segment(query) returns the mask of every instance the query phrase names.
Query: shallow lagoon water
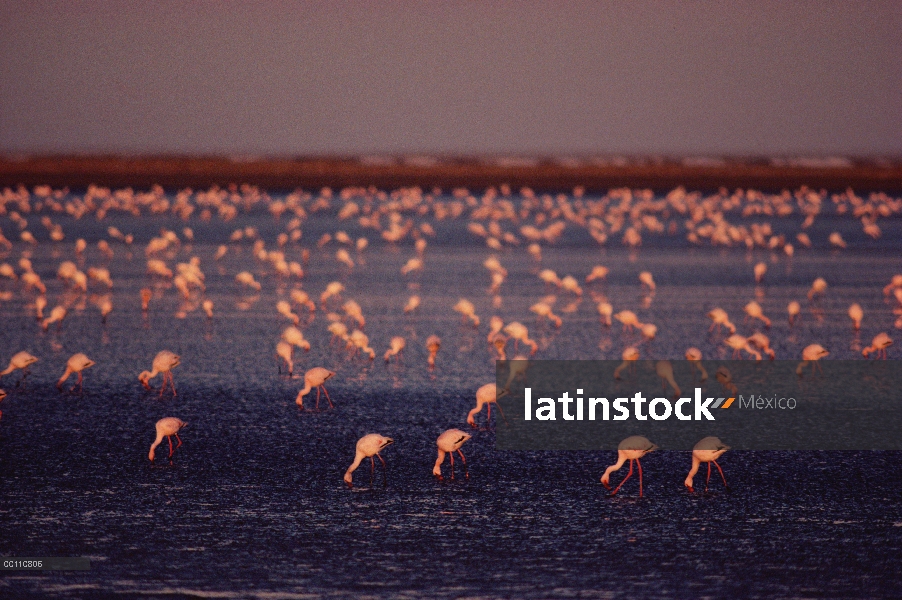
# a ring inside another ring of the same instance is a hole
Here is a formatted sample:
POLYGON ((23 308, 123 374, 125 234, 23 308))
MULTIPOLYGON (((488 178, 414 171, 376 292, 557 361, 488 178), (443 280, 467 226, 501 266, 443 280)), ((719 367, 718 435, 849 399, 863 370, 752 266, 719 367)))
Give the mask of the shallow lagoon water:
MULTIPOLYGON (((494 430, 483 425, 465 446, 470 479, 434 481, 435 438, 448 427, 462 428, 479 386, 494 379, 494 360, 485 339, 490 315, 525 322, 540 346, 538 357, 552 359, 618 358, 625 346, 641 342, 637 335, 601 327, 590 292, 604 293, 617 310, 628 309, 660 327, 655 341, 640 344, 645 358, 677 358, 692 344, 712 358, 730 354, 704 314, 716 305, 726 309, 744 334, 754 329, 741 318, 743 305, 756 297, 775 324, 768 333, 778 357, 795 358, 810 342, 827 346, 833 358, 855 358, 876 332, 891 331, 894 317, 880 290, 901 267, 891 220, 881 241, 842 252, 819 249, 798 251, 794 258, 740 250, 688 249, 665 238, 632 252, 615 245, 607 250, 572 239, 545 249, 542 266, 582 278, 597 263, 612 269, 606 283, 587 288, 582 303, 560 293, 562 329, 539 324, 528 307, 548 291, 535 275, 538 266, 521 250, 497 253, 510 275, 501 288, 501 305, 493 308, 483 261, 490 254, 458 226, 441 229, 426 251, 424 272, 403 278, 399 268, 415 253, 409 243, 394 247, 375 240, 350 271, 334 261, 335 244, 318 250, 315 239, 344 225, 311 218, 301 244, 312 251, 302 287, 315 297, 334 279, 361 305, 377 361, 354 356, 331 342, 322 310, 302 327, 313 348, 298 358, 296 370, 325 365, 338 373, 327 388, 337 407, 299 410, 293 400, 303 381, 281 376, 273 348, 287 322, 273 308, 295 283, 281 282, 251 255, 249 243, 214 262, 215 247, 237 226, 254 225, 271 246, 280 227, 269 216, 245 215, 228 225, 189 222, 200 241, 169 256, 169 264, 199 255, 216 313, 211 322, 198 309, 176 319, 181 302, 175 290, 157 286, 146 321, 140 312, 139 289, 149 284, 142 244, 114 246, 112 312, 105 327, 89 297, 75 304, 59 330, 41 332, 14 282, 0 282, 14 297, 0 303, 2 360, 25 348, 41 359, 17 388, 18 374, 5 377, 0 438, 0 556, 90 556, 91 572, 2 573, 0 597, 138 598, 479 597, 751 597, 900 597, 902 515, 899 452, 728 452, 721 460, 731 492, 713 480, 709 493, 687 494, 682 484, 690 463, 689 452, 656 452, 643 459, 646 496, 629 483, 612 499, 598 481, 613 452, 506 452, 494 450, 494 430), (348 491, 341 479, 360 436, 373 431, 395 438, 372 484, 366 461, 354 475, 356 487, 348 491), (180 353, 183 363, 174 370, 177 397, 143 391, 136 378, 161 348, 180 353), (155 420, 174 415, 190 423, 172 463, 146 460, 155 420), (59 393, 54 386, 70 354, 82 351, 98 363, 85 372, 84 393, 59 393), (460 296, 473 301, 484 325, 475 330, 450 309, 460 296), (257 272, 264 289, 257 295, 240 290, 233 276, 244 268, 257 272), (393 334, 408 338, 401 361, 386 365, 380 358, 393 334), (647 309, 636 275, 645 269, 653 272, 659 288, 647 309), (820 275, 831 285, 813 311, 804 298, 812 280, 820 275), (435 371, 426 369, 425 339, 433 333, 443 337, 435 371), (857 338, 844 312, 856 300, 865 308, 865 326, 857 338), (791 331, 784 307, 792 299, 803 303, 802 321, 791 331), (761 259, 771 266, 757 297, 750 270, 761 259), (412 292, 423 296, 421 310, 408 317, 400 309, 412 292)), ((104 263, 93 245, 111 223, 145 241, 163 225, 180 232, 183 222, 161 217, 115 218, 107 222, 60 220, 68 236, 65 244, 17 245, 3 260, 12 262, 27 251, 47 286, 51 308, 64 289, 53 276, 60 261, 72 258, 70 241, 83 236, 91 245, 82 268, 104 263)), ((288 259, 299 260, 301 248, 288 246, 288 259)), ((843 233, 852 242, 857 228, 843 233)))

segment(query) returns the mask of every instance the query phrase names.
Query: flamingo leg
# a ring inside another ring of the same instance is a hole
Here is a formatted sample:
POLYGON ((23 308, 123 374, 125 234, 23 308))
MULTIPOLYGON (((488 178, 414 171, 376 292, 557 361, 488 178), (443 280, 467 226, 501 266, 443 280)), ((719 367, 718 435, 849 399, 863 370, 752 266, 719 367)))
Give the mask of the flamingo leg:
POLYGON ((174 378, 171 372, 171 370, 169 373, 170 385, 172 389, 173 395, 174 396, 178 395, 177 394, 176 389, 174 385, 174 378))
POLYGON ((451 469, 451 480, 455 479, 454 467, 454 463, 453 452, 450 452, 449 454, 451 469))
POLYGON ((729 487, 726 482, 724 474, 721 468, 717 462, 713 461, 715 466, 716 466, 721 475, 725 488, 729 489, 729 487))
POLYGON ((383 484, 387 486, 387 467, 386 463, 379 453, 375 455, 379 458, 382 463, 383 467, 383 484))
POLYGON ((640 497, 644 496, 643 495, 643 479, 642 472, 641 463, 638 458, 637 460, 636 458, 636 463, 638 468, 638 472, 640 481, 640 497))
POLYGON ((496 406, 503 419, 505 422, 505 424, 509 424, 507 421, 500 404, 496 400, 496 406))
POLYGON ((169 456, 167 457, 171 458, 173 454, 173 448, 171 440, 171 436, 167 436, 167 438, 169 445, 169 456))
POLYGON ((159 396, 162 397, 166 386, 166 375, 164 372, 163 376, 163 380, 159 396))
POLYGON ((371 487, 372 487, 374 479, 374 472, 375 466, 374 459, 371 455, 370 460, 371 458, 371 476, 370 483, 371 487))
POLYGON ((707 493, 708 489, 708 484, 710 479, 711 471, 711 464, 709 461, 707 469, 706 486, 705 490, 707 493))
POLYGON ((180 447, 182 445, 182 441, 180 439, 179 435, 176 433, 175 435, 178 441, 178 443, 176 447, 176 449, 180 447))
POLYGON ((316 408, 318 411, 318 405, 321 393, 321 389, 319 389, 323 386, 318 386, 317 389, 317 393, 316 408))
POLYGON ((465 478, 469 480, 468 467, 465 457, 462 452, 458 449, 457 451, 460 457, 465 469, 465 478))
POLYGON ((633 459, 630 459, 630 465, 628 474, 614 490, 611 494, 613 497, 617 492, 628 479, 632 476, 633 472, 633 459))
POLYGON ((488 414, 487 415, 487 427, 490 427, 491 423, 491 403, 487 403, 488 414))
POLYGON ((334 406, 328 394, 328 392, 324 386, 325 385, 321 385, 322 390, 325 394, 329 403, 330 407, 330 408, 334 408, 334 406))

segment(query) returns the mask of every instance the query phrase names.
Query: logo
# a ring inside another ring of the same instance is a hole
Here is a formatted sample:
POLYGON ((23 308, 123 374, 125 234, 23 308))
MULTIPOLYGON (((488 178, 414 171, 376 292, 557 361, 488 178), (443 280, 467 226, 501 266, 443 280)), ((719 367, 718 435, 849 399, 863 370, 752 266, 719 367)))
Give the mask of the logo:
POLYGON ((626 421, 632 415, 636 420, 645 421, 649 419, 663 421, 674 417, 679 420, 685 421, 716 420, 711 410, 729 408, 735 402, 735 397, 707 397, 703 399, 701 388, 696 387, 694 398, 682 397, 675 401, 660 397, 649 400, 637 392, 632 398, 622 397, 610 401, 603 397, 583 397, 583 389, 577 389, 575 398, 565 392, 555 400, 549 397, 538 398, 533 408, 532 388, 526 387, 524 391, 524 420, 531 421, 534 414, 537 421, 557 421, 557 404, 560 404, 561 419, 567 421, 600 420, 626 421))

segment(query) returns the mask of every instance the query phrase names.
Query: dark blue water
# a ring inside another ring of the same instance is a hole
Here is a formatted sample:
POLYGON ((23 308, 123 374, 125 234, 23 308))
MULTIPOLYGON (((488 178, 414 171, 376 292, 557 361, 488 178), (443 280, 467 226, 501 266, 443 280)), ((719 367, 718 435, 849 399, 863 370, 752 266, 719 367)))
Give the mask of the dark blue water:
MULTIPOLYGON (((33 299, 16 282, 2 281, 0 360, 24 348, 40 358, 23 384, 18 373, 0 379, 9 396, 0 404, 0 556, 87 556, 91 572, 2 573, 0 597, 136 598, 165 597, 255 598, 362 597, 882 598, 902 596, 902 473, 897 452, 728 452, 720 461, 732 490, 727 492, 714 474, 709 492, 688 493, 682 485, 691 462, 688 452, 656 452, 643 459, 645 497, 631 481, 612 499, 597 479, 615 457, 613 452, 497 452, 483 411, 473 438, 464 445, 470 478, 439 482, 431 476, 436 437, 447 428, 463 428, 478 387, 494 380, 494 356, 485 340, 490 315, 525 322, 539 345, 538 357, 552 359, 617 358, 627 345, 638 344, 645 358, 678 358, 691 345, 713 358, 731 354, 704 314, 716 305, 725 309, 745 335, 756 327, 742 321, 742 306, 756 298, 775 323, 768 332, 778 358, 798 358, 806 345, 819 342, 836 358, 855 358, 879 331, 893 332, 894 306, 880 291, 901 266, 902 239, 887 220, 881 240, 857 239, 859 223, 828 219, 809 234, 820 243, 840 224, 850 250, 800 249, 792 259, 760 250, 692 248, 674 238, 647 239, 637 252, 582 243, 577 232, 556 247, 544 247, 542 267, 582 279, 596 263, 612 269, 606 283, 588 287, 582 301, 560 293, 555 308, 565 321, 560 329, 538 322, 528 307, 550 291, 535 277, 539 266, 520 248, 495 253, 510 273, 495 307, 483 261, 492 253, 466 232, 464 220, 436 223, 422 273, 401 277, 400 268, 414 253, 410 240, 390 247, 372 233, 323 213, 305 222, 302 243, 286 247, 287 260, 300 260, 302 246, 312 251, 303 281, 282 281, 242 243, 217 262, 213 253, 234 228, 253 224, 271 249, 284 225, 265 215, 243 215, 229 224, 189 220, 199 241, 164 256, 170 266, 198 255, 216 311, 212 322, 197 308, 177 319, 182 302, 176 291, 146 277, 143 243, 163 225, 180 232, 185 223, 167 217, 61 218, 67 238, 60 246, 44 241, 34 248, 18 243, 0 259, 11 264, 28 255, 48 286, 49 309, 64 298, 72 306, 60 329, 42 332, 28 309, 33 299), (335 410, 299 410, 293 400, 303 382, 280 376, 273 349, 286 322, 274 305, 298 284, 316 298, 333 279, 345 283, 345 297, 361 304, 376 362, 355 356, 330 341, 324 310, 301 326, 313 349, 299 356, 297 370, 323 365, 337 372, 328 387, 335 410), (104 327, 90 295, 67 295, 54 273, 79 235, 92 243, 80 268, 105 264, 93 245, 111 223, 139 239, 131 250, 114 243, 112 313, 104 327), (368 462, 355 473, 353 491, 341 482, 359 437, 373 431, 394 438, 371 484, 368 462), (181 354, 182 364, 174 370, 177 397, 144 391, 136 377, 162 348, 181 354), (592 293, 660 328, 652 342, 599 324, 592 293), (189 422, 172 463, 146 460, 156 421, 167 415, 189 422), (340 228, 371 239, 353 270, 336 263, 334 242, 318 250, 317 237, 340 228), (85 372, 84 393, 57 392, 54 384, 73 352, 84 352, 98 363, 85 372), (473 301, 484 324, 474 329, 450 309, 463 296, 473 301), (408 339, 402 359, 387 365, 380 358, 393 334, 408 339), (829 293, 812 308, 804 295, 818 275, 829 280, 829 293), (427 370, 425 339, 435 333, 443 339, 436 370, 427 370), (252 269, 263 286, 259 294, 240 289, 233 275, 252 269), (852 332, 846 311, 852 301, 862 304, 866 318, 860 335, 852 332), (790 299, 803 303, 802 320, 790 330, 784 312, 790 299), (766 284, 756 290, 750 271, 760 259, 770 264, 766 284), (140 314, 139 289, 149 285, 156 290, 147 319, 140 314), (648 300, 636 276, 651 270, 659 288, 648 300), (401 308, 413 292, 424 299, 418 313, 404 316, 401 308)), ((13 240, 18 228, 4 219, 1 229, 13 240)))

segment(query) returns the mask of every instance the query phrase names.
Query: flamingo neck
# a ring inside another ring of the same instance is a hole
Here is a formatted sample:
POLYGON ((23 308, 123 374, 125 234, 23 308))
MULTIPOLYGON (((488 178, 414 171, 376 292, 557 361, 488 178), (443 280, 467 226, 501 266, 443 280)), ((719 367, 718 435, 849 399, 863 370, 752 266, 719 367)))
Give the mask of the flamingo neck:
POLYGON ((441 466, 444 460, 446 453, 443 449, 438 449, 438 456, 433 469, 433 475, 441 475, 441 466))

